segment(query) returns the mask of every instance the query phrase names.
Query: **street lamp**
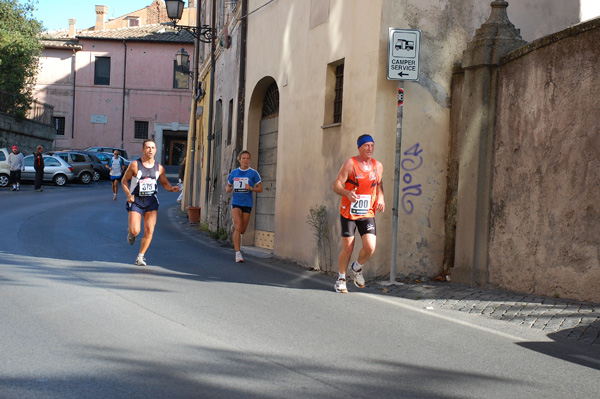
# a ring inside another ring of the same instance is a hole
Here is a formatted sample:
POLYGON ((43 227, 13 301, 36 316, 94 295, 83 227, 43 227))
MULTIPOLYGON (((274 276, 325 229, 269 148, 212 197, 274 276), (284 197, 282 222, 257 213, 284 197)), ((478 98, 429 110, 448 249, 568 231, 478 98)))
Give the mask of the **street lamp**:
MULTIPOLYGON (((193 78, 194 76, 194 71, 189 71, 189 55, 183 47, 179 52, 177 52, 175 56, 176 58, 176 63, 177 67, 181 68, 181 73, 187 74, 193 78)), ((198 81, 196 86, 194 89, 194 95, 197 100, 201 100, 205 93, 203 89, 200 81, 198 81)))
MULTIPOLYGON (((165 0, 168 18, 172 21, 173 25, 178 31, 185 30, 192 34, 195 38, 204 43, 211 43, 215 36, 215 29, 210 27, 209 25, 201 25, 198 17, 196 26, 189 26, 177 25, 177 22, 181 19, 184 8, 184 0, 165 0)), ((195 5, 199 11, 199 4, 195 5)))
POLYGON ((183 47, 179 52, 176 53, 176 63, 178 67, 183 67, 185 73, 185 71, 187 67, 187 71, 186 73, 190 74, 189 67, 189 55, 185 50, 183 47))

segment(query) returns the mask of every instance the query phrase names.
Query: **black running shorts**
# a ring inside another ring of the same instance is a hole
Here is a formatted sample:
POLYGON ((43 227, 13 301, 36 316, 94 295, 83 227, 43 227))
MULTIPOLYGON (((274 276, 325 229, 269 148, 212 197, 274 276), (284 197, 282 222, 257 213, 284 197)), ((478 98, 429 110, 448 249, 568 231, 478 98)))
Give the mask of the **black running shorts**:
POLYGON ((351 220, 344 217, 340 214, 342 237, 353 237, 357 227, 361 237, 365 234, 371 234, 376 235, 376 227, 375 218, 363 218, 356 220, 351 220))

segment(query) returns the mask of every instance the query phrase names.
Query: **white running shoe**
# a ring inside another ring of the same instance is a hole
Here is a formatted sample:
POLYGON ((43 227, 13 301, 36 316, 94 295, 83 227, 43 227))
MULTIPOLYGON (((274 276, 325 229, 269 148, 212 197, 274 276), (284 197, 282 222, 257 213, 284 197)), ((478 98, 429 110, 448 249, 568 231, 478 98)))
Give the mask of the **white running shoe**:
POLYGON ((362 268, 357 271, 354 270, 354 266, 358 263, 355 261, 351 266, 351 271, 354 277, 353 281, 355 285, 359 288, 364 288, 365 286, 365 280, 363 276, 362 269, 362 268))
POLYGON ((334 287, 336 292, 341 293, 348 293, 346 285, 346 280, 342 278, 338 278, 338 279, 336 282, 334 287))
POLYGON ((139 266, 146 266, 145 257, 137 255, 139 256, 136 259, 135 264, 139 266))
POLYGON ((135 242, 136 237, 132 235, 129 233, 128 232, 127 239, 128 243, 131 245, 133 245, 135 242))
POLYGON ((236 255, 236 263, 244 262, 244 260, 242 256, 241 252, 237 252, 236 255))

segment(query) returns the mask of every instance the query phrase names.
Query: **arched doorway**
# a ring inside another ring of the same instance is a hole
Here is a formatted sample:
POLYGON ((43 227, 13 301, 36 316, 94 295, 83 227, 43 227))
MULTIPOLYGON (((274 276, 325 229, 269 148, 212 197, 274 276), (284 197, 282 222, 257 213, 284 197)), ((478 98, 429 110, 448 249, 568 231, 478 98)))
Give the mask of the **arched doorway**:
POLYGON ((261 177, 263 188, 263 193, 257 193, 255 211, 255 246, 268 249, 274 249, 275 227, 276 174, 277 164, 278 125, 279 107, 279 93, 277 85, 274 81, 266 91, 263 100, 262 114, 260 124, 258 147, 258 161, 257 166, 261 177))

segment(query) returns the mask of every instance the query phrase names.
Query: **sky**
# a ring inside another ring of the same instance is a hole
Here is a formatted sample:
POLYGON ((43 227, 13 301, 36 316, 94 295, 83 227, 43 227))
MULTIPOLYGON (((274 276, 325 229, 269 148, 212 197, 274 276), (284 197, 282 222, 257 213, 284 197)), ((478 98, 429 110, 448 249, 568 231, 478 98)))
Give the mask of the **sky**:
POLYGON ((591 19, 600 16, 600 0, 581 0, 581 5, 582 19, 583 21, 591 19))
POLYGON ((96 21, 95 5, 103 5, 108 7, 108 18, 118 17, 143 8, 151 4, 154 0, 33 0, 36 4, 36 10, 34 14, 35 19, 41 21, 45 30, 68 29, 70 18, 76 18, 76 29, 85 29, 94 26, 96 21))

